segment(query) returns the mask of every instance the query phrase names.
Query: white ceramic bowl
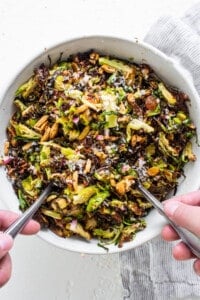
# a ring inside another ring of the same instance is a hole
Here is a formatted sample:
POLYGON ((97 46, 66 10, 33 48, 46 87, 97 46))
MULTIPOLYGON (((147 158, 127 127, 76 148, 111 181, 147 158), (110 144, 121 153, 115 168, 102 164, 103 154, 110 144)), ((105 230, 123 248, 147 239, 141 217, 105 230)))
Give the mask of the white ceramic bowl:
MULTIPOLYGON (((12 105, 14 94, 17 88, 32 75, 33 69, 42 63, 49 63, 48 55, 50 56, 53 64, 58 59, 61 53, 63 53, 62 58, 67 58, 70 54, 74 54, 78 52, 83 52, 92 49, 97 50, 104 54, 109 54, 121 58, 128 59, 132 59, 137 63, 143 62, 149 64, 162 79, 169 84, 178 88, 188 94, 191 100, 190 111, 192 118, 197 127, 198 139, 200 138, 200 124, 199 120, 200 112, 200 100, 191 82, 187 80, 186 76, 181 67, 171 59, 153 47, 137 40, 132 41, 112 37, 94 36, 89 37, 85 37, 67 41, 49 49, 35 58, 20 71, 17 76, 13 79, 4 96, 0 108, 0 118, 1 122, 0 131, 0 154, 3 154, 3 147, 6 137, 6 129, 9 120, 13 112, 13 105, 12 105)), ((106 254, 105 250, 97 245, 97 241, 93 239, 89 242, 76 238, 71 238, 65 239, 57 236, 48 230, 42 231, 41 229, 39 236, 48 242, 64 249, 82 253, 99 254, 106 254)), ((113 253, 131 249, 140 245, 155 237, 160 233, 162 226, 165 222, 163 218, 153 209, 146 218, 147 224, 147 228, 137 234, 136 238, 132 241, 124 244, 122 248, 113 245, 109 246, 109 253, 113 253)), ((186 179, 180 183, 177 193, 179 194, 186 193, 192 190, 198 189, 200 185, 200 148, 194 141, 194 151, 197 157, 197 162, 187 164, 185 169, 186 179)), ((7 177, 4 169, 0 167, 1 199, 11 211, 19 211, 17 198, 7 177)))

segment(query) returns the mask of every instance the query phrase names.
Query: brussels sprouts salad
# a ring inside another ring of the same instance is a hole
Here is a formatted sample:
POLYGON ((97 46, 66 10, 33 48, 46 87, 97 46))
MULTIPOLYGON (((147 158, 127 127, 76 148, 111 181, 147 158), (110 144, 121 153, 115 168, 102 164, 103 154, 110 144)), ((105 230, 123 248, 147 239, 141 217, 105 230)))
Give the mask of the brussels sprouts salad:
POLYGON ((58 183, 38 212, 35 217, 42 225, 62 237, 79 236, 87 240, 97 238, 100 245, 115 244, 122 248, 123 243, 132 240, 138 232, 146 227, 145 217, 151 208, 151 204, 145 200, 137 188, 138 175, 144 186, 162 201, 168 193, 176 188, 179 177, 184 176, 183 167, 189 161, 195 161, 195 156, 192 151, 191 139, 196 133, 195 127, 189 116, 187 105, 189 99, 184 93, 166 85, 147 64, 137 64, 103 55, 93 51, 70 56, 66 61, 59 60, 56 64, 42 65, 34 69, 32 77, 17 89, 14 100, 16 110, 11 119, 7 128, 7 139, 5 143, 4 156, 1 160, 1 165, 5 166, 19 200, 20 209, 24 211, 34 202, 51 180, 58 183))

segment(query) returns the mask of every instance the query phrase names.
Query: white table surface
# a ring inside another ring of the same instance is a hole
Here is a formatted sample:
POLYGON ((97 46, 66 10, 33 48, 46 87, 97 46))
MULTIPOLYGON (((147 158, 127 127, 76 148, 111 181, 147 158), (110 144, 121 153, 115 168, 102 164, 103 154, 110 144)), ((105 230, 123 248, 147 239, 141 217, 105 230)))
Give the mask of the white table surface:
MULTIPOLYGON (((34 56, 58 42, 74 37, 92 34, 116 35, 130 39, 136 37, 142 39, 158 17, 166 13, 179 16, 197 0, 137 0, 76 0, 70 1, 54 0, 0 0, 0 100, 11 79, 16 75, 18 70, 34 56)), ((13 264, 12 279, 1 289, 0 299, 7 300, 80 300, 122 300, 122 285, 120 277, 119 258, 117 254, 100 256, 82 255, 62 250, 48 244, 36 236, 27 237, 19 236, 15 241, 14 247, 11 252, 13 264)), ((0 208, 5 208, 4 204, 0 201, 0 208)))

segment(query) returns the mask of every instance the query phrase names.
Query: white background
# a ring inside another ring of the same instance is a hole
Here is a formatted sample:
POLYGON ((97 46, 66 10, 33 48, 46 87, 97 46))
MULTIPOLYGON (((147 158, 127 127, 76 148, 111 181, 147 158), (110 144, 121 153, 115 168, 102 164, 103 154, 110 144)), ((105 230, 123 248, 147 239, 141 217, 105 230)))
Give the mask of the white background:
MULTIPOLYGON (((131 39, 135 37, 142 39, 159 16, 166 14, 179 16, 197 0, 190 0, 131 0, 75 0, 71 1, 51 0, 0 0, 0 100, 10 81, 24 65, 34 56, 55 44, 69 38, 92 34, 112 35, 131 39)), ((119 259, 117 254, 105 256, 97 256, 78 254, 58 249, 35 236, 29 237, 19 236, 15 241, 14 247, 11 252, 13 263, 12 277, 8 284, 1 289, 0 299, 7 300, 17 299, 24 300, 104 300, 122 300, 122 285, 120 277, 119 259)), ((4 206, 0 199, 0 208, 4 208, 4 206)))

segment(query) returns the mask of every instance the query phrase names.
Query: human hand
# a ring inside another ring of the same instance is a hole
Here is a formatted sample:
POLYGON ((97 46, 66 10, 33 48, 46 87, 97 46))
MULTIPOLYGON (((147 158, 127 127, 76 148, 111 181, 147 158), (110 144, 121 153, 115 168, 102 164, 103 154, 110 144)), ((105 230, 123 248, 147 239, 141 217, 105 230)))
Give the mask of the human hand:
MULTIPOLYGON (((0 210, 0 261, 0 287, 2 287, 10 278, 12 269, 12 265, 11 258, 8 252, 12 248, 13 244, 13 240, 11 236, 4 233, 2 232, 6 229, 19 217, 19 215, 13 212, 6 211, 2 210, 0 210)), ((27 224, 22 231, 23 234, 34 234, 38 232, 40 228, 40 224, 35 221, 31 220, 27 224)))
MULTIPOLYGON (((200 238, 200 190, 195 192, 189 193, 184 195, 173 197, 172 199, 163 201, 164 209, 169 218, 176 223, 176 224, 189 230, 195 234, 200 238)), ((180 260, 185 260, 189 259, 196 258, 193 265, 195 273, 200 276, 200 259, 195 256, 185 244, 181 240, 173 249, 173 255, 175 259, 180 260)), ((180 239, 180 238, 173 228, 169 225, 165 225, 163 229, 161 234, 164 240, 168 241, 172 241, 180 239)))

